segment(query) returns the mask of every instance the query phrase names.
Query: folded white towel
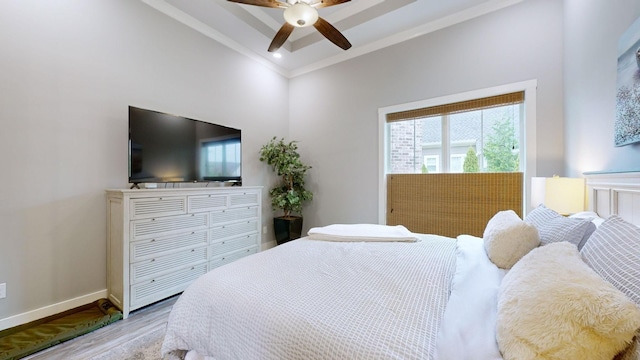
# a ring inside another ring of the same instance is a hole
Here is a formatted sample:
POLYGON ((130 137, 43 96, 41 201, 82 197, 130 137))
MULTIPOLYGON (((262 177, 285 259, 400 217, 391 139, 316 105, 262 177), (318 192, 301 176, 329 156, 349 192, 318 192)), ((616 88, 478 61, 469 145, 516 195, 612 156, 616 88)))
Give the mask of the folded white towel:
POLYGON ((308 238, 314 240, 337 241, 364 242, 362 241, 384 241, 407 242, 416 242, 418 238, 405 227, 401 225, 392 226, 373 224, 334 224, 322 227, 315 227, 309 230, 308 234, 308 238))

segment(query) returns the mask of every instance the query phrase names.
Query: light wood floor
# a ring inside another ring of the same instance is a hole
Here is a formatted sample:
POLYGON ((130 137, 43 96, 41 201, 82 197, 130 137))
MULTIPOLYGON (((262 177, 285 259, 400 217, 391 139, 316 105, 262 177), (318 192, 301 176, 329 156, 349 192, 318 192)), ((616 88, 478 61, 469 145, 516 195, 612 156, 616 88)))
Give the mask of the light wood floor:
POLYGON ((118 321, 92 332, 47 349, 29 356, 23 359, 36 360, 45 360, 57 359, 74 360, 87 359, 101 354, 111 349, 152 331, 161 327, 165 327, 168 319, 169 313, 173 305, 179 296, 175 296, 130 313, 127 319, 118 321))

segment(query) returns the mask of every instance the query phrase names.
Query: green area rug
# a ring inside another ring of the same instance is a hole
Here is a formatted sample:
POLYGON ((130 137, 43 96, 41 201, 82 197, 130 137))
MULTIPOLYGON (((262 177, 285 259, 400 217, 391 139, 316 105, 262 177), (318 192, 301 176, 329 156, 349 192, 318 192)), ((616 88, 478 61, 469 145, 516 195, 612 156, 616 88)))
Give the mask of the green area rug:
POLYGON ((101 299, 89 304, 82 306, 45 318, 26 324, 0 331, 0 360, 10 360, 19 359, 41 350, 90 332, 121 319, 123 314, 112 303, 105 299, 101 299))

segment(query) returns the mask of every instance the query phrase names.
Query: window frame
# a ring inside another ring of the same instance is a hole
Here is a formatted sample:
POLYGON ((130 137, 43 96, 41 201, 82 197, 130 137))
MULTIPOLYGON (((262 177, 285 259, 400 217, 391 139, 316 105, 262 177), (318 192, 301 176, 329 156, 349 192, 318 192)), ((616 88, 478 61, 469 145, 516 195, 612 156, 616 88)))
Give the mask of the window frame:
MULTIPOLYGON (((520 162, 525 165, 520 167, 524 174, 523 178, 524 194, 525 198, 523 202, 524 210, 529 207, 531 177, 536 175, 537 140, 536 129, 536 100, 537 79, 508 84, 450 95, 384 107, 378 109, 378 155, 379 163, 378 186, 379 190, 378 199, 378 221, 381 225, 386 223, 386 171, 388 164, 388 139, 386 135, 387 114, 440 105, 476 99, 521 91, 525 92, 525 99, 523 109, 525 121, 519 124, 522 141, 520 145, 520 162)), ((448 159, 449 154, 442 153, 443 160, 448 159)), ((443 132, 449 130, 443 128, 443 132)))

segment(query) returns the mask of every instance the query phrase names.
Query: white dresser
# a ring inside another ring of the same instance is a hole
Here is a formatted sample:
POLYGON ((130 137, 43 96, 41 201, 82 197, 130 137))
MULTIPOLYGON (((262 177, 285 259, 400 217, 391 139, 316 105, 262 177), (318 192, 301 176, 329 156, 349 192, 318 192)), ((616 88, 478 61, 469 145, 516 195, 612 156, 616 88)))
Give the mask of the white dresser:
POLYGON ((107 288, 110 300, 123 311, 123 317, 127 318, 129 312, 181 292, 194 280, 214 268, 260 251, 261 237, 261 187, 215 187, 205 188, 107 190, 107 288))

